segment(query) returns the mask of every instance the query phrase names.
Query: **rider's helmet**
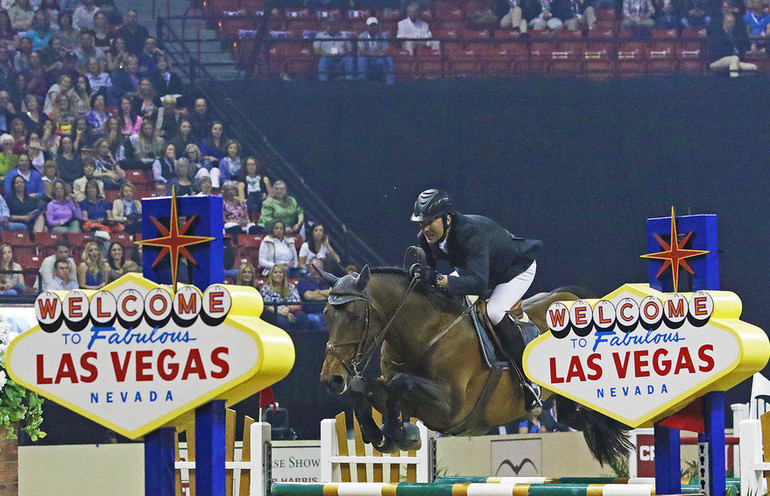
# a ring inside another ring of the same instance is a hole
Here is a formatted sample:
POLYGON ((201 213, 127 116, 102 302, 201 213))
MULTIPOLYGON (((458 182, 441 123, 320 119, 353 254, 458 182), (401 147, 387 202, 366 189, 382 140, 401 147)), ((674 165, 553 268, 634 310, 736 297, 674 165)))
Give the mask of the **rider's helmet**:
POLYGON ((436 189, 430 189, 422 192, 418 197, 414 205, 414 210, 410 221, 417 222, 424 222, 429 221, 452 214, 454 211, 451 198, 446 192, 436 189))

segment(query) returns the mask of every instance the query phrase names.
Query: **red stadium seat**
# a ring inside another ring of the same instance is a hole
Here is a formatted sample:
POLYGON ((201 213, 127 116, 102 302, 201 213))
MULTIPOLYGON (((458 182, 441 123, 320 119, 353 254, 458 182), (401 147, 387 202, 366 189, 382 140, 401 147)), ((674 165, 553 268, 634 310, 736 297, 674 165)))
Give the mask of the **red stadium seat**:
MULTIPOLYGON (((126 175, 126 179, 133 184, 138 187, 140 185, 151 185, 154 181, 152 177, 151 173, 142 170, 134 169, 125 169, 126 175)), ((177 153, 181 153, 178 150, 177 153)))
MULTIPOLYGON (((44 257, 40 255, 32 254, 18 255, 14 254, 16 261, 21 265, 22 269, 33 269, 38 270, 42 264, 44 257)), ((24 274, 25 283, 28 287, 32 288, 38 278, 39 273, 30 273, 28 274, 24 274)))
POLYGON ((424 49, 417 49, 415 52, 415 58, 419 77, 425 79, 440 78, 443 74, 444 67, 443 64, 443 58, 440 50, 424 49))
POLYGON ((390 47, 388 52, 394 63, 395 76, 397 81, 404 81, 413 79, 416 73, 416 62, 414 57, 407 50, 395 47, 390 47))
POLYGON ((13 253, 15 257, 23 255, 33 255, 37 254, 37 246, 31 240, 27 231, 2 231, 0 234, 0 242, 8 244, 12 247, 13 253))
POLYGON ((45 257, 53 254, 56 242, 63 239, 68 240, 67 234, 61 233, 45 232, 35 233, 35 243, 38 247, 39 253, 45 257))
POLYGON ((258 264, 258 257, 259 247, 265 235, 261 234, 242 234, 238 236, 238 244, 233 246, 238 252, 238 256, 235 258, 244 258, 255 266, 258 264))
POLYGON ((120 197, 120 191, 118 190, 105 190, 105 200, 110 203, 111 206, 115 199, 121 198, 120 197))
POLYGON ((454 75, 471 76, 477 76, 483 72, 484 66, 483 56, 481 51, 476 51, 472 49, 464 49, 459 51, 453 51, 447 52, 447 71, 454 75))
POLYGON ((509 75, 515 72, 516 64, 516 54, 511 52, 504 48, 490 47, 484 52, 484 71, 489 75, 496 76, 504 76, 509 75))

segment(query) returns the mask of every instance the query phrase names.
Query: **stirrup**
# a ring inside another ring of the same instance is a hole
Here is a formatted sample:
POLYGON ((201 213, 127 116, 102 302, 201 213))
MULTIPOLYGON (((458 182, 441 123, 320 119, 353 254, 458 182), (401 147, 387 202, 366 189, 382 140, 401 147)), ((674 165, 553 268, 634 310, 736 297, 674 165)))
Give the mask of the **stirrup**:
POLYGON ((540 386, 527 380, 527 381, 522 382, 521 386, 524 394, 524 405, 527 412, 531 411, 538 407, 542 407, 541 394, 541 390, 540 386))

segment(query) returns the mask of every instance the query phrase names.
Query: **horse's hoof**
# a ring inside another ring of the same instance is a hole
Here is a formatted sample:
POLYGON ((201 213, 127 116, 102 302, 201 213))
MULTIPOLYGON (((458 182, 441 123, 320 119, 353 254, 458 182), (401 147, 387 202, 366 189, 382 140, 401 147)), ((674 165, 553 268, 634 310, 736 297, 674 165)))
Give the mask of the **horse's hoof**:
POLYGON ((396 444, 392 439, 387 437, 383 437, 381 444, 377 445, 373 444, 374 449, 375 449, 381 453, 386 454, 390 454, 400 451, 396 444))
POLYGON ((405 434, 403 438, 397 443, 399 448, 403 451, 419 450, 421 446, 420 432, 416 425, 410 422, 404 422, 403 427, 405 434))

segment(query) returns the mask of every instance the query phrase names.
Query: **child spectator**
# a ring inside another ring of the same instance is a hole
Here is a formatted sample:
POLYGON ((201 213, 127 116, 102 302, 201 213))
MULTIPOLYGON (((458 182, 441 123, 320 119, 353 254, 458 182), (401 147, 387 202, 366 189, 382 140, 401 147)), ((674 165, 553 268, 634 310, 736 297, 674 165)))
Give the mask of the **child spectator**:
POLYGON ((12 274, 4 273, 0 273, 0 295, 16 295, 24 293, 27 288, 25 283, 21 265, 13 260, 13 251, 11 245, 5 243, 0 245, 0 271, 17 271, 12 274))

